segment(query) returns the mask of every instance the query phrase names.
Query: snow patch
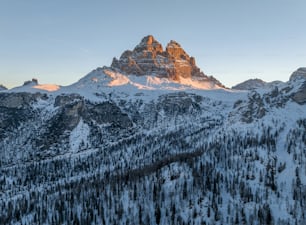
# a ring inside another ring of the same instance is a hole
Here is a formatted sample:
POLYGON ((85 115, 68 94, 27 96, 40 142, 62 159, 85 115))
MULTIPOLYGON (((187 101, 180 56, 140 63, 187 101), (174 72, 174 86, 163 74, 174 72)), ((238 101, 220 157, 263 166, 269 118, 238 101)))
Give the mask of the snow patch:
POLYGON ((70 137, 70 144, 71 152, 73 152, 75 153, 81 150, 84 150, 81 148, 86 148, 86 147, 88 144, 88 138, 89 132, 90 130, 88 125, 81 119, 76 128, 71 132, 70 137))

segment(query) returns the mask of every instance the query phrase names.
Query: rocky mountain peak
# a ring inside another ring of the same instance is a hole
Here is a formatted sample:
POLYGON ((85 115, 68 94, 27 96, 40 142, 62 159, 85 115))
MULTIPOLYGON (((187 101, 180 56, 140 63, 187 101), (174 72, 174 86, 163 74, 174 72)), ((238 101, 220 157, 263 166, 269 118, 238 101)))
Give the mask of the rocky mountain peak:
POLYGON ((183 60, 191 58, 189 56, 180 45, 180 44, 173 40, 172 40, 167 44, 166 51, 168 54, 170 56, 176 59, 183 59, 183 60))
POLYGON ((155 53, 156 56, 156 53, 160 53, 163 52, 163 49, 161 44, 157 41, 155 39, 152 35, 147 35, 149 36, 144 37, 141 41, 134 49, 135 52, 138 52, 147 51, 155 53))
POLYGON ((164 51, 162 46, 151 34, 142 39, 140 43, 135 47, 133 51, 127 50, 121 55, 119 59, 114 58, 112 63, 111 68, 128 75, 132 74, 135 75, 153 75, 162 78, 167 78, 171 80, 179 82, 182 78, 187 79, 191 79, 195 78, 204 82, 210 82, 219 86, 224 86, 214 78, 206 76, 196 65, 195 59, 187 54, 180 44, 173 40, 168 43, 164 51))

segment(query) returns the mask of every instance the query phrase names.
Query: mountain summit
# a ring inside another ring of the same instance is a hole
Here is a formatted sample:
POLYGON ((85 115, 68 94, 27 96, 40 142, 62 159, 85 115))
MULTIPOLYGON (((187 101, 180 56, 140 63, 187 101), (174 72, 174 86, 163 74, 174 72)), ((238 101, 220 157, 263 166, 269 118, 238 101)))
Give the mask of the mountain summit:
POLYGON ((195 58, 188 55, 181 46, 180 44, 172 40, 168 43, 165 50, 164 50, 162 46, 151 34, 142 39, 140 43, 135 47, 133 51, 129 50, 124 51, 119 59, 114 58, 112 63, 111 68, 119 71, 130 76, 131 74, 140 76, 145 75, 154 75, 160 78, 166 78, 181 83, 185 79, 189 79, 204 82, 211 82, 215 85, 222 87, 224 87, 218 80, 213 77, 205 75, 196 65, 195 58))

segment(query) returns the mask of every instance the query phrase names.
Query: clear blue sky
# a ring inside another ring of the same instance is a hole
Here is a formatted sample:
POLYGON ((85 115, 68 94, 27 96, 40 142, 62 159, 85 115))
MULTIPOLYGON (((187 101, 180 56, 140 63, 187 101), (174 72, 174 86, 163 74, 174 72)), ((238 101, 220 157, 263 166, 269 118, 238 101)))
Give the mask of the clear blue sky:
POLYGON ((0 82, 8 87, 19 86, 25 81, 34 77, 38 79, 40 83, 52 83, 67 85, 77 81, 86 74, 97 67, 110 64, 113 57, 119 57, 124 50, 133 48, 146 35, 151 34, 164 46, 172 39, 180 43, 187 53, 195 57, 198 65, 204 73, 214 76, 227 86, 231 86, 250 78, 260 78, 267 81, 278 80, 287 81, 291 73, 299 67, 306 66, 306 0, 300 0, 187 0, 87 0, 0 0, 0 82))

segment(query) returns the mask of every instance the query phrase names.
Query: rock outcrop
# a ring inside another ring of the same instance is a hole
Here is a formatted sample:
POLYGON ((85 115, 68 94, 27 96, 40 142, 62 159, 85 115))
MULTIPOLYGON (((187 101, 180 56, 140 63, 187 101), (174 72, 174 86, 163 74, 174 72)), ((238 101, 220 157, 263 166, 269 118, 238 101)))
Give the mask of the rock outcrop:
MULTIPOLYGON (((304 82, 297 92, 293 94, 292 99, 294 101, 298 103, 299 104, 305 104, 306 102, 306 82, 304 82)), ((306 79, 306 76, 305 77, 306 79)))
POLYGON ((0 96, 0 107, 13 108, 23 108, 27 107, 31 104, 37 101, 37 99, 44 99, 48 98, 47 95, 39 93, 32 94, 24 92, 25 93, 2 93, 0 96))
POLYGON ((34 94, 26 93, 1 93, 0 96, 0 141, 8 135, 9 131, 16 129, 20 124, 24 123, 29 120, 35 118, 35 114, 33 109, 31 105, 36 102, 40 99, 46 99, 47 97, 46 95, 38 93, 34 94))
POLYGON ((301 78, 306 79, 306 67, 302 67, 300 68, 299 68, 295 71, 294 71, 290 77, 290 81, 294 81, 293 80, 301 78))
POLYGON ((300 68, 299 68, 295 71, 294 71, 290 77, 290 81, 294 81, 293 82, 297 80, 301 80, 303 82, 301 86, 300 87, 297 92, 296 92, 291 96, 292 100, 299 104, 305 104, 306 102, 306 67, 302 67, 300 68))
POLYGON ((119 59, 114 58, 112 63, 111 68, 126 74, 143 75, 154 75, 158 77, 172 79, 170 80, 179 81, 183 78, 188 79, 195 79, 203 81, 209 81, 222 87, 225 87, 220 82, 213 77, 205 75, 196 65, 195 59, 189 56, 177 42, 172 40, 167 45, 165 51, 159 42, 155 40, 153 36, 150 35, 143 38, 139 44, 135 47, 133 51, 128 50, 123 53, 119 59))

